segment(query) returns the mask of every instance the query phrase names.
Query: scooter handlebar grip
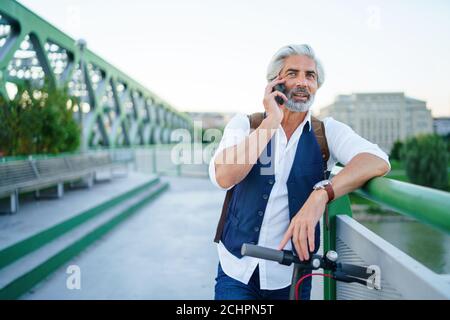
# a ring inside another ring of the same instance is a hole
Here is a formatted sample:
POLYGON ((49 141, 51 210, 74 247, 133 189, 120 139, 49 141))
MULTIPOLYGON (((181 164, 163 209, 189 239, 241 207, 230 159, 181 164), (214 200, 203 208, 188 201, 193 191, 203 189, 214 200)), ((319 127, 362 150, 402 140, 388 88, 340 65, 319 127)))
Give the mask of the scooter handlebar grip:
POLYGON ((279 263, 283 261, 284 256, 284 252, 279 250, 272 249, 259 246, 250 244, 243 244, 241 248, 241 254, 244 256, 249 256, 263 259, 268 260, 275 261, 279 263))

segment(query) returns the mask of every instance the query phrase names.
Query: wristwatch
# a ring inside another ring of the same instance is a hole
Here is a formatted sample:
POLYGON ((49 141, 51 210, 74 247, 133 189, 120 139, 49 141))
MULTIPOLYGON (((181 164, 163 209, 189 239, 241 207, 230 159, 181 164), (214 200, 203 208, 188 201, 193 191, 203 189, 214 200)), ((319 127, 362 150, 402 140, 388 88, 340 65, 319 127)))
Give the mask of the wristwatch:
POLYGON ((326 191, 328 195, 328 201, 327 203, 331 202, 334 198, 335 197, 333 187, 332 189, 332 184, 330 180, 322 180, 314 185, 313 189, 315 190, 319 190, 322 189, 326 191))

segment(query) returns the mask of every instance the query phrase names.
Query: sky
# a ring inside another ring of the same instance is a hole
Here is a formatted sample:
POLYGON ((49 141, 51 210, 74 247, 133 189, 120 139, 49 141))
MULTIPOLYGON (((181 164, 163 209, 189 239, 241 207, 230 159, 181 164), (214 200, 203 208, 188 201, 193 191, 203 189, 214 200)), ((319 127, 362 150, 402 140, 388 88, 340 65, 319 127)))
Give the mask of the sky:
POLYGON ((271 0, 230 0, 226 1, 202 0, 108 0, 19 0, 27 7, 75 39, 84 38, 88 48, 154 92, 180 111, 240 112, 249 113, 263 110, 262 102, 266 83, 265 76, 268 63, 275 52, 284 45, 307 43, 311 45, 324 65, 326 76, 324 85, 318 90, 313 108, 314 112, 332 103, 336 95, 366 92, 404 92, 408 96, 426 101, 434 116, 450 116, 450 0, 414 1, 393 1, 271 0))

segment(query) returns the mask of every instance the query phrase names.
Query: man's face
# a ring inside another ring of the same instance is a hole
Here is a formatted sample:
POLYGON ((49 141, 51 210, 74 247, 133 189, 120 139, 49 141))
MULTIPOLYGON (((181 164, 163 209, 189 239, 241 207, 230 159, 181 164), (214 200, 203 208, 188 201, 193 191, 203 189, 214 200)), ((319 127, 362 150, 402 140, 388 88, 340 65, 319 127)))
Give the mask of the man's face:
POLYGON ((304 112, 308 111, 314 101, 315 94, 318 88, 316 65, 313 59, 302 55, 296 55, 285 58, 284 62, 284 66, 280 73, 282 78, 286 79, 285 84, 288 101, 285 106, 292 111, 300 112, 304 112))

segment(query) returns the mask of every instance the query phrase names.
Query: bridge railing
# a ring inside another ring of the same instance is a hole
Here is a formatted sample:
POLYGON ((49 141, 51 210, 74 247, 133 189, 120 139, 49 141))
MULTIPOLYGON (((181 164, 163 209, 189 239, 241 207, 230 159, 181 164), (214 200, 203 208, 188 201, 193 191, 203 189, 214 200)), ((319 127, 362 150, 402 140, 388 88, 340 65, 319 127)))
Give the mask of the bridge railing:
MULTIPOLYGON (((323 298, 328 300, 337 299, 450 299, 450 277, 436 274, 360 224, 353 219, 349 196, 343 196, 329 204, 329 230, 323 229, 323 250, 337 250, 342 261, 376 266, 380 267, 382 283, 382 289, 378 291, 355 284, 337 284, 329 278, 325 278, 323 284, 323 298)), ((360 196, 392 209, 402 215, 410 217, 450 234, 450 193, 394 180, 384 177, 379 177, 371 180, 355 192, 360 196)), ((337 174, 342 168, 336 167, 332 174, 337 174)))

